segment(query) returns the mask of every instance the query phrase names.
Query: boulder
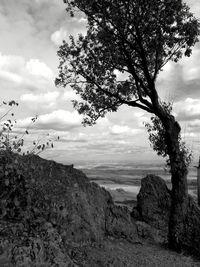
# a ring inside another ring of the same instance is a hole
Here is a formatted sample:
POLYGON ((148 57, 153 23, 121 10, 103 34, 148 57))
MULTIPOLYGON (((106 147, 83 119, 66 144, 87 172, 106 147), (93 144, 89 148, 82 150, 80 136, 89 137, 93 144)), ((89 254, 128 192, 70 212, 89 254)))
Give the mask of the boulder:
MULTIPOLYGON (((137 221, 136 223, 138 235, 142 237, 148 238, 159 243, 167 242, 168 230, 168 226, 170 213, 171 201, 171 191, 167 187, 164 180, 157 176, 149 175, 142 179, 141 184, 141 188, 139 193, 137 197, 138 202, 136 208, 134 208, 131 214, 137 221)), ((188 202, 187 211, 184 224, 185 228, 182 234, 180 242, 182 249, 186 250, 190 253, 200 256, 200 208, 191 196, 188 196, 188 202)))
POLYGON ((157 176, 153 175, 147 175, 146 177, 141 180, 141 188, 139 193, 137 196, 137 205, 136 209, 139 215, 145 222, 158 229, 164 230, 165 231, 168 227, 169 216, 170 212, 171 200, 170 191, 167 187, 165 181, 161 178, 157 176))
POLYGON ((164 180, 158 176, 152 175, 148 175, 141 180, 141 188, 139 193, 137 196, 137 206, 133 210, 131 214, 137 221, 137 227, 139 236, 144 237, 156 242, 161 243, 167 243, 168 228, 169 216, 170 212, 171 200, 170 191, 167 187, 164 180))

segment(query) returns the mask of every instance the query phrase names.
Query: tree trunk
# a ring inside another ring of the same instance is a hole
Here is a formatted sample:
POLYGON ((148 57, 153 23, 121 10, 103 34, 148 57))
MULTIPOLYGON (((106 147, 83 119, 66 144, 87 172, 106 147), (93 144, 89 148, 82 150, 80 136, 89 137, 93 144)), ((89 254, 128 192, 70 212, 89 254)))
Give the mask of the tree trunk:
POLYGON ((167 150, 169 157, 171 169, 171 178, 172 188, 171 199, 172 199, 170 216, 169 225, 169 234, 168 239, 170 248, 179 251, 182 249, 181 240, 183 240, 184 234, 184 224, 185 218, 187 211, 188 199, 187 176, 188 173, 187 166, 185 159, 185 155, 180 146, 179 137, 180 132, 181 128, 172 115, 167 115, 162 121, 165 128, 165 139, 167 147, 167 150))

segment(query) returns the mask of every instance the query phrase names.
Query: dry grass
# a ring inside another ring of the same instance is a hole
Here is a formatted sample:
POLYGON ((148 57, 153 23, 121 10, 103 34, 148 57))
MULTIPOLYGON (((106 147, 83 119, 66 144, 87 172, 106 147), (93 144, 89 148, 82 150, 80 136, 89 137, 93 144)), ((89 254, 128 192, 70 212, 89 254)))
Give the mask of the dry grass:
POLYGON ((199 262, 190 257, 179 254, 159 246, 150 244, 145 242, 133 244, 127 242, 122 240, 121 241, 112 239, 109 239, 100 246, 89 247, 80 248, 74 253, 77 264, 81 267, 195 267, 200 266, 200 260, 199 262))

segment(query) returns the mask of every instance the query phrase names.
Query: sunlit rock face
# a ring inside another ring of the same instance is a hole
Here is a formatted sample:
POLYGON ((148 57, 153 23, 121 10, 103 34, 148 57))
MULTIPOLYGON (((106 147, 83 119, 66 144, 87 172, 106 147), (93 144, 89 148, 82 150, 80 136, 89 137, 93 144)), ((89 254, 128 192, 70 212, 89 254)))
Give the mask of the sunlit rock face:
MULTIPOLYGON (((62 266, 71 266, 72 262, 70 258, 70 249, 74 246, 80 246, 91 242, 99 242, 107 236, 112 236, 116 238, 124 238, 131 241, 137 240, 137 233, 135 224, 128 211, 128 209, 115 206, 110 195, 107 191, 95 184, 90 182, 84 173, 73 168, 73 166, 67 166, 43 159, 37 156, 20 157, 14 154, 11 161, 16 159, 14 169, 20 167, 21 178, 24 182, 24 195, 28 198, 24 202, 23 210, 19 209, 23 216, 17 216, 19 218, 2 216, 0 226, 2 230, 0 234, 0 252, 3 260, 7 252, 7 258, 11 260, 14 266, 33 266, 30 264, 46 264, 62 266)), ((16 200, 13 205, 20 205, 16 200)), ((19 194, 23 194, 20 190, 19 194)))

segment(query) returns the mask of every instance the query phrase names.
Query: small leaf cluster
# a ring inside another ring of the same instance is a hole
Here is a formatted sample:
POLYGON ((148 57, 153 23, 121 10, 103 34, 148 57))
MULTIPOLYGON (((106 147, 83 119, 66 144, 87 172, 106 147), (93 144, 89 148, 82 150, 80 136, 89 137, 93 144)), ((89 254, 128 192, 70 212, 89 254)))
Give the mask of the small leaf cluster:
POLYGON ((19 153, 23 155, 28 154, 37 154, 37 155, 44 151, 45 149, 54 147, 53 141, 50 137, 49 139, 49 134, 45 135, 45 138, 39 137, 35 140, 32 141, 32 146, 28 149, 27 150, 23 149, 25 144, 25 136, 29 135, 29 129, 32 124, 36 123, 38 117, 37 115, 32 118, 31 118, 29 126, 25 129, 21 135, 17 134, 15 134, 14 127, 17 123, 17 120, 13 118, 15 114, 13 112, 13 108, 19 105, 16 101, 13 100, 8 102, 3 101, 1 105, 0 106, 4 105, 5 106, 9 107, 7 111, 0 117, 0 120, 2 128, 0 131, 0 150, 11 151, 9 152, 19 153), (9 116, 10 116, 6 121, 5 118, 9 116))
MULTIPOLYGON (((165 140, 166 130, 161 121, 159 117, 154 115, 150 118, 151 122, 152 123, 145 123, 145 126, 149 135, 149 141, 153 148, 153 150, 157 152, 157 155, 161 156, 165 158, 169 156, 168 149, 167 145, 165 140)), ((189 166, 192 160, 192 152, 191 150, 187 148, 186 143, 182 141, 180 133, 179 134, 178 138, 179 146, 179 151, 182 163, 187 167, 189 166)), ((162 103, 163 109, 169 114, 171 114, 172 110, 172 104, 170 103, 164 103, 166 102, 162 103)), ((169 158, 166 159, 167 164, 168 168, 170 166, 170 162, 169 158)))
POLYGON ((167 152, 167 146, 165 142, 164 143, 165 135, 165 130, 160 119, 156 116, 152 116, 151 119, 151 123, 145 123, 145 126, 149 135, 149 139, 150 143, 152 146, 154 151, 156 151, 159 156, 165 157, 168 155, 167 152))

